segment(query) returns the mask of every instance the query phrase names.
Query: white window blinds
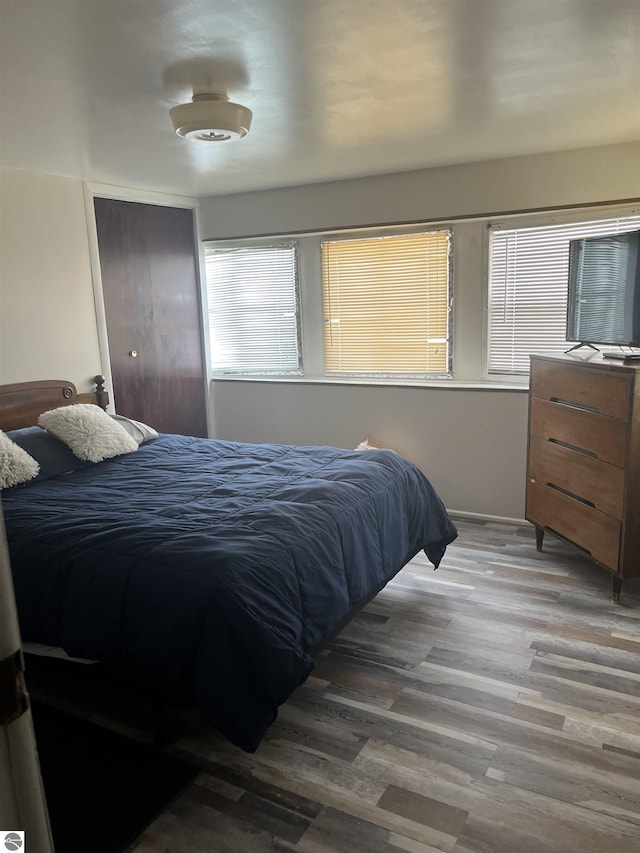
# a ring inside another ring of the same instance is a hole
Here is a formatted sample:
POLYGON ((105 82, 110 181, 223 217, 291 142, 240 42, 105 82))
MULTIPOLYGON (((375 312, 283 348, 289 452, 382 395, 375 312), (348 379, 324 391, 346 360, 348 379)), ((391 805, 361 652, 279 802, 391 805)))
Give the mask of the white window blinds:
POLYGON ((446 229, 432 232, 359 239, 328 241, 322 243, 322 269, 325 372, 381 376, 396 375, 447 375, 450 369, 450 340, 449 329, 451 232, 446 229))
POLYGON ((631 230, 640 227, 640 215, 535 227, 492 230, 490 240, 488 347, 488 373, 528 374, 530 353, 555 354, 567 350, 572 344, 566 341, 566 325, 569 249, 569 241, 573 239, 631 230))
POLYGON ((258 373, 299 373, 301 369, 296 246, 291 243, 271 246, 224 248, 205 243, 205 257, 211 361, 213 371, 227 374, 258 373))

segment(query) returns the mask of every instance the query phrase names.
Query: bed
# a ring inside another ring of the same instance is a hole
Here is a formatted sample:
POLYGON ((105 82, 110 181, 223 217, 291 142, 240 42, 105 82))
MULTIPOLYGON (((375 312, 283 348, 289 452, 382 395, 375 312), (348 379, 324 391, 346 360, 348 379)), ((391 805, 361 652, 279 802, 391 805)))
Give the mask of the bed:
MULTIPOLYGON (((311 674, 315 654, 421 549, 436 568, 456 531, 432 485, 414 464, 391 451, 253 444, 162 434, 130 452, 97 463, 79 462, 70 470, 3 490, 2 499, 23 640, 63 649, 68 656, 129 667, 164 684, 171 695, 191 697, 204 719, 240 748, 254 752, 285 699, 311 674)), ((12 431, 34 424, 40 411, 90 400, 105 408, 108 397, 100 380, 94 395, 79 395, 71 382, 0 386, 0 429, 12 431)))

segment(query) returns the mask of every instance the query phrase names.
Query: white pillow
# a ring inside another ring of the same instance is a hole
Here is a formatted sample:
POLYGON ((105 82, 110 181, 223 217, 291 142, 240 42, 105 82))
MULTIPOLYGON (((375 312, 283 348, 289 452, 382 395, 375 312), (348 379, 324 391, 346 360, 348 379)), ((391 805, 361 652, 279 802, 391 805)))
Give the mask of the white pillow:
POLYGON ((64 442, 79 459, 86 461, 97 462, 137 450, 138 444, 123 427, 97 406, 92 404, 75 404, 54 409, 41 414, 38 420, 38 424, 64 442))
POLYGON ((139 445, 152 439, 158 438, 158 434, 156 430, 144 423, 116 414, 109 416, 114 420, 121 425, 136 442, 139 445))
POLYGON ((29 481, 38 475, 40 468, 39 463, 25 451, 0 431, 0 489, 8 488, 29 481))

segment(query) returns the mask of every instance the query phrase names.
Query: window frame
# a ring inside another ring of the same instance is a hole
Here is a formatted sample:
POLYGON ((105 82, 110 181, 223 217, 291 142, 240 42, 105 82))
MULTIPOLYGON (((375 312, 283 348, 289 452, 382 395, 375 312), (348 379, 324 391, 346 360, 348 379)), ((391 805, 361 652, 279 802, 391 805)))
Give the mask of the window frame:
MULTIPOLYGON (((355 226, 310 231, 206 240, 202 242, 222 247, 238 248, 294 241, 298 244, 298 318, 302 365, 302 374, 213 374, 209 366, 209 379, 228 381, 253 381, 382 386, 522 390, 528 388, 529 374, 488 373, 490 227, 511 228, 551 225, 630 215, 640 213, 640 200, 592 203, 491 215, 484 214, 381 225, 355 226), (451 230, 449 313, 450 358, 451 374, 447 376, 411 377, 331 374, 324 373, 322 286, 320 244, 322 240, 351 239, 430 231, 451 230)), ((208 305, 205 300, 203 318, 208 319, 208 305)), ((203 292, 206 301, 206 280, 203 292)))
POLYGON ((482 378, 484 382, 493 384, 497 382, 512 384, 529 384, 529 373, 509 373, 489 372, 490 348, 490 324, 489 320, 490 300, 491 230, 508 230, 522 228, 541 227, 594 221, 600 219, 622 218, 640 213, 640 203, 613 203, 605 204, 583 205, 576 208, 567 208, 560 210, 547 210, 493 217, 482 217, 485 221, 485 233, 483 243, 485 260, 482 273, 483 313, 484 314, 482 355, 483 369, 482 378))
POLYGON ((322 335, 323 339, 322 358, 323 363, 322 376, 328 380, 353 379, 371 379, 394 383, 394 379, 421 382, 440 380, 450 380, 453 376, 453 355, 454 345, 453 322, 453 258, 455 250, 455 239, 453 227, 441 223, 434 225, 391 230, 387 229, 379 233, 373 233, 367 229, 351 229, 347 232, 321 234, 318 238, 318 245, 320 253, 320 286, 323 291, 322 264, 321 254, 323 243, 348 242, 369 239, 386 239, 414 235, 426 235, 438 232, 446 232, 448 236, 447 275, 447 303, 446 308, 447 344, 446 368, 444 372, 422 373, 407 371, 388 372, 380 371, 332 371, 325 368, 324 333, 325 315, 324 304, 322 304, 322 335))
MULTIPOLYGON (((209 358, 209 370, 211 379, 299 382, 334 384, 428 385, 435 383, 449 383, 453 380, 454 354, 455 233, 450 221, 424 222, 397 225, 344 228, 292 234, 203 240, 203 256, 207 244, 223 249, 253 248, 295 242, 297 249, 298 325, 301 354, 301 373, 233 373, 213 371, 209 358), (448 332, 448 374, 434 374, 332 373, 324 371, 321 243, 327 240, 347 240, 396 236, 447 230, 450 234, 448 265, 449 304, 447 308, 448 332)), ((203 315, 208 321, 209 313, 207 281, 204 288, 205 300, 203 315)))
POLYGON ((207 338, 208 370, 211 377, 216 379, 253 378, 283 378, 304 376, 304 370, 301 321, 301 283, 299 250, 298 241, 292 237, 284 236, 265 238, 254 240, 217 240, 203 241, 203 265, 204 283, 203 296, 205 303, 203 307, 204 331, 207 338), (253 249, 293 249, 294 257, 295 280, 294 284, 296 333, 297 337, 296 344, 298 359, 298 368, 294 370, 280 371, 272 369, 257 370, 232 370, 214 367, 211 340, 211 315, 209 299, 209 285, 206 275, 207 248, 206 244, 212 245, 214 251, 253 249))

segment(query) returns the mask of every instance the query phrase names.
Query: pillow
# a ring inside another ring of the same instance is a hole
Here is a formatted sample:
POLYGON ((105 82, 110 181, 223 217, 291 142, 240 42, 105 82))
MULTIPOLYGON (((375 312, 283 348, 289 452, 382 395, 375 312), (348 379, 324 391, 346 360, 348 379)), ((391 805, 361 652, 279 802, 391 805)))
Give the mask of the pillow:
POLYGON ((138 445, 122 426, 96 405, 90 404, 73 404, 48 411, 40 415, 38 423, 69 446, 76 456, 85 461, 97 462, 137 450, 138 445))
POLYGON ((153 439, 158 438, 158 432, 147 424, 116 414, 109 416, 122 426, 135 441, 139 445, 153 439))
POLYGON ((73 471, 86 466, 86 462, 81 461, 62 441, 38 426, 34 426, 8 431, 6 434, 13 442, 27 452, 40 465, 40 472, 35 480, 42 480, 73 471))
POLYGON ((8 438, 4 432, 0 431, 0 488, 5 489, 32 480, 39 473, 39 464, 28 453, 8 438))

